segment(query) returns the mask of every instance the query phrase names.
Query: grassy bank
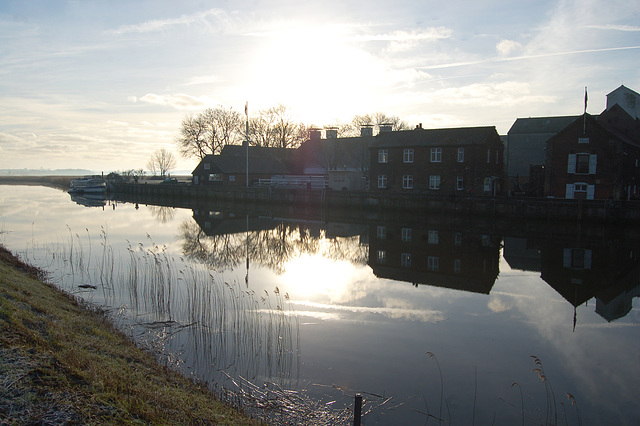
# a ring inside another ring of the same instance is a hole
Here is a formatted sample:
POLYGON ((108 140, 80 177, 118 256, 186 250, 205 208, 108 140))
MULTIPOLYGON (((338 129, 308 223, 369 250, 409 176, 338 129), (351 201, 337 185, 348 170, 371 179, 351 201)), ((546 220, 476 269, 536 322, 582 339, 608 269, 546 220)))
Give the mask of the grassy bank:
POLYGON ((157 364, 151 356, 138 348, 125 336, 113 328, 103 314, 82 306, 74 299, 40 280, 42 274, 36 269, 24 264, 0 246, 0 424, 52 424, 67 423, 90 424, 222 424, 236 425, 257 424, 245 416, 216 400, 206 387, 194 383, 174 372, 157 364))

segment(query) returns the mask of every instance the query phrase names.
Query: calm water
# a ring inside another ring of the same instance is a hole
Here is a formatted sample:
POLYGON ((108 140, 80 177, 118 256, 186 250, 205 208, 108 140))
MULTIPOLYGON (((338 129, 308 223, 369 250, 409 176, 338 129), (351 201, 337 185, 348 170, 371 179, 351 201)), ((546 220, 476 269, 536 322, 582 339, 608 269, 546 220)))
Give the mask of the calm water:
POLYGON ((166 361, 185 373, 233 390, 272 382, 283 389, 304 390, 305 395, 334 410, 349 406, 358 391, 366 398, 364 424, 434 424, 437 417, 459 424, 523 424, 539 424, 639 424, 638 383, 640 376, 640 317, 635 296, 640 295, 639 241, 636 230, 520 225, 514 231, 465 219, 421 217, 384 220, 371 216, 340 221, 329 212, 235 212, 212 206, 187 209, 118 202, 85 206, 62 191, 42 187, 0 186, 0 242, 25 258, 48 269, 55 284, 94 302, 109 306, 117 322, 143 345, 155 349, 166 361))

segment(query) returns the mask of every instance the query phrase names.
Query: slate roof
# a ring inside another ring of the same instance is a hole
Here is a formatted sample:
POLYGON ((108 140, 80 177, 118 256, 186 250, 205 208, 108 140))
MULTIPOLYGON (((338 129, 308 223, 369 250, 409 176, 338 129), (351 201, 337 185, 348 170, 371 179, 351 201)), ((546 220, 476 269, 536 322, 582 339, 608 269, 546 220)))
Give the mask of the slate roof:
POLYGON ((555 117, 545 117, 523 118, 517 118, 516 120, 508 132, 508 135, 521 134, 543 133, 544 134, 554 134, 559 132, 581 116, 557 116, 555 117))
POLYGON ((468 145, 483 144, 495 137, 499 143, 499 136, 494 126, 487 126, 485 127, 451 128, 439 129, 426 129, 418 128, 411 130, 379 133, 372 144, 372 148, 387 147, 428 146, 443 145, 468 145))
MULTIPOLYGON (((191 174, 196 174, 204 170, 204 163, 211 163, 211 169, 206 171, 206 173, 217 171, 226 174, 235 174, 246 173, 246 157, 242 156, 224 155, 207 155, 191 174)), ((249 156, 249 172, 256 174, 287 174, 287 168, 278 160, 270 157, 249 156)))

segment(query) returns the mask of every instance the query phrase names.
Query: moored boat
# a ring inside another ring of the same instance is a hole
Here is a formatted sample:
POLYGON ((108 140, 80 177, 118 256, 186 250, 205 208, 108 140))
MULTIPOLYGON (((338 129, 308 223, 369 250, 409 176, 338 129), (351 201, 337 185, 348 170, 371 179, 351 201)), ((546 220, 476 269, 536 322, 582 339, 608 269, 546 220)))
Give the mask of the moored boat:
POLYGON ((70 182, 70 187, 69 192, 76 193, 101 193, 106 192, 107 188, 107 184, 105 180, 98 178, 85 177, 81 178, 75 179, 70 182))

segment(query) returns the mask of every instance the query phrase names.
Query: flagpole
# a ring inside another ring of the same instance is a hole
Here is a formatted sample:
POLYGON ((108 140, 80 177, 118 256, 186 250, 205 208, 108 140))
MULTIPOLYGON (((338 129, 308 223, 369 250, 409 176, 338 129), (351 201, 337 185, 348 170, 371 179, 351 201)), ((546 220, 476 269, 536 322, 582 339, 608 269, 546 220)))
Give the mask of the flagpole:
POLYGON ((249 134, 248 136, 249 130, 248 108, 248 100, 245 104, 246 126, 245 130, 246 152, 246 186, 248 189, 249 185, 249 134))
POLYGON ((586 119, 587 103, 588 99, 587 90, 587 86, 585 86, 584 106, 583 125, 583 135, 586 134, 586 119))

